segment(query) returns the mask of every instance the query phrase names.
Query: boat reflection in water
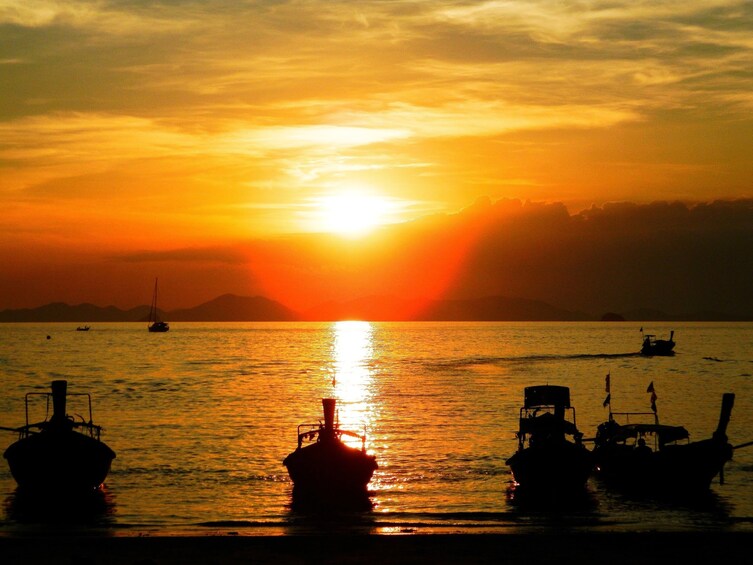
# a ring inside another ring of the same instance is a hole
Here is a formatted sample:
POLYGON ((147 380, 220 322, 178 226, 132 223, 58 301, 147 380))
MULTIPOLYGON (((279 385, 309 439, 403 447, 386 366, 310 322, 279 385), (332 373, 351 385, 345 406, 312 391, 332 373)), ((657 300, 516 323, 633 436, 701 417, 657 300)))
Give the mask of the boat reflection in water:
POLYGON ((289 454, 283 461, 293 482, 293 507, 323 510, 334 509, 367 509, 371 507, 367 485, 378 467, 375 456, 367 454, 365 444, 366 440, 365 436, 341 428, 335 419, 336 399, 326 398, 322 400, 324 412, 324 423, 298 425, 298 445, 295 451, 289 454), (361 449, 346 445, 342 440, 343 436, 355 437, 361 440, 361 449), (307 441, 312 444, 304 446, 307 441))
POLYGON ((19 487, 5 499, 5 511, 8 519, 18 523, 35 524, 53 524, 73 528, 111 525, 116 512, 115 496, 104 486, 98 489, 86 492, 62 492, 54 494, 36 492, 25 489, 19 487))

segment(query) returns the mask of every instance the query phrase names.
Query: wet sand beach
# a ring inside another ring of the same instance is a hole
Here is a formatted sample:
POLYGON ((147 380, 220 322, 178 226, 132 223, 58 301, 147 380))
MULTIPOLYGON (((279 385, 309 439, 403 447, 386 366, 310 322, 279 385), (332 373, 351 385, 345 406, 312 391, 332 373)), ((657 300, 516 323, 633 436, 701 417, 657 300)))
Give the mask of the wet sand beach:
POLYGON ((496 563, 522 564, 601 563, 619 564, 720 563, 738 559, 753 550, 753 534, 696 532, 563 533, 503 534, 458 534, 377 536, 373 535, 266 536, 136 537, 30 537, 0 538, 0 555, 5 565, 122 565, 233 564, 373 563, 377 564, 422 563, 496 563))

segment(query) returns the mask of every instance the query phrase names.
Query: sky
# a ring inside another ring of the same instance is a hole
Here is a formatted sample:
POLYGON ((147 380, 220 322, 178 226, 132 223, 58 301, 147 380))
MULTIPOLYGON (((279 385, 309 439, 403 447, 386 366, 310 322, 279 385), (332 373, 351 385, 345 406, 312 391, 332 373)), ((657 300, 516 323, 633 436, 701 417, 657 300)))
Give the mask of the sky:
MULTIPOLYGON (((706 279, 688 290, 688 297, 707 293, 711 279, 678 233, 746 253, 753 222, 747 225, 753 192, 753 3, 736 0, 660 1, 347 1, 162 1, 0 0, 0 309, 32 307, 55 301, 131 307, 149 302, 155 276, 159 276, 165 308, 190 307, 226 292, 267 295, 300 309, 320 301, 388 293, 425 297, 505 294, 554 301, 571 308, 632 307, 641 302, 639 289, 618 296, 610 285, 590 289, 591 303, 576 291, 589 274, 605 282, 616 270, 590 272, 591 259, 560 266, 554 278, 547 255, 572 227, 620 217, 637 230, 662 210, 686 210, 672 224, 678 248, 661 250, 686 265, 663 277, 676 286, 689 276, 706 279), (535 218, 542 209, 553 214, 530 228, 527 241, 540 241, 505 273, 483 250, 522 256, 523 248, 493 236, 510 229, 511 217, 535 218), (701 212, 715 210, 715 222, 701 212)), ((731 270, 735 289, 750 281, 750 272, 733 260, 718 267, 731 270)), ((613 238, 600 254, 616 259, 624 250, 613 226, 599 234, 613 238)), ((669 297, 655 306, 684 307, 669 297)), ((668 230, 649 222, 658 238, 668 230)), ((651 271, 635 276, 651 285, 651 271)), ((716 304, 697 299, 700 308, 716 304)))

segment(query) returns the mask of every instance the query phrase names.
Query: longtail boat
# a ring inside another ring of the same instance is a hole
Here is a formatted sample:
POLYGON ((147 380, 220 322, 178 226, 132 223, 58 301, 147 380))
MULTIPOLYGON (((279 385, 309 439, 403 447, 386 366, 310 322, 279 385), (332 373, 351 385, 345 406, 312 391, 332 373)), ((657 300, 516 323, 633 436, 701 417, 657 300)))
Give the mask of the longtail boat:
POLYGON ((698 441, 690 441, 690 433, 682 426, 660 424, 657 412, 612 412, 610 407, 609 419, 598 426, 595 441, 594 454, 596 461, 596 474, 610 484, 625 490, 650 494, 669 495, 675 497, 697 494, 708 490, 714 478, 718 476, 723 482, 723 467, 732 457, 733 447, 728 441, 726 432, 735 398, 734 393, 724 393, 718 424, 710 438, 698 441), (653 421, 645 423, 634 421, 653 415, 653 421), (616 416, 624 422, 618 423, 616 416))
POLYGON ((675 333, 671 330, 669 339, 658 339, 654 334, 643 334, 641 354, 647 356, 669 356, 674 355, 675 342, 673 338, 675 333))
POLYGON ((297 448, 283 460, 293 484, 293 499, 300 501, 314 501, 323 503, 336 502, 361 501, 368 496, 367 486, 378 467, 375 456, 366 453, 365 435, 342 429, 335 419, 336 400, 331 398, 323 398, 324 423, 298 425, 297 448), (342 441, 342 436, 350 436, 361 440, 361 448, 351 447, 342 441))
POLYGON ((510 466, 516 487, 533 496, 564 497, 578 494, 584 491, 587 480, 593 468, 593 455, 582 443, 583 434, 578 431, 575 420, 575 409, 570 404, 569 388, 563 386, 541 385, 524 388, 524 406, 520 410, 517 451, 505 462, 510 466))
POLYGON ((19 433, 19 439, 5 450, 4 455, 8 462, 11 473, 20 488, 28 491, 63 495, 99 489, 110 470, 111 464, 116 455, 100 438, 102 428, 92 422, 91 399, 89 393, 68 393, 65 379, 51 382, 51 393, 31 392, 26 394, 26 424, 18 428, 1 428, 19 433), (87 420, 80 416, 80 422, 66 413, 67 396, 87 396, 89 412, 87 420), (43 422, 29 423, 29 399, 35 396, 47 396, 47 410, 43 422), (48 418, 51 400, 53 409, 52 415, 48 418))

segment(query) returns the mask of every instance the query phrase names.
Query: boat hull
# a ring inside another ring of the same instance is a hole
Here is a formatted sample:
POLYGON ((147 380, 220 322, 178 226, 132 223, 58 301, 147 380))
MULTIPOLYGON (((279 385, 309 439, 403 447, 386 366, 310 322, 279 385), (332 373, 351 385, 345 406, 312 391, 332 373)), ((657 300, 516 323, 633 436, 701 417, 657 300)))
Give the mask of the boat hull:
POLYGON ((724 464, 732 458, 732 446, 725 441, 710 439, 681 445, 667 445, 656 451, 642 452, 631 446, 623 445, 608 445, 596 448, 594 452, 596 460, 596 474, 606 482, 630 491, 675 495, 699 493, 708 490, 712 482, 722 471, 724 464))
POLYGON ((287 468, 294 485, 294 497, 321 500, 355 497, 367 494, 367 486, 378 466, 375 457, 357 449, 348 446, 338 440, 322 441, 297 449, 286 457, 283 463, 287 468))
POLYGON ((560 445, 539 447, 530 447, 520 450, 507 460, 514 479, 520 489, 525 491, 546 494, 572 494, 583 490, 593 467, 593 454, 584 447, 566 442, 560 445))
POLYGON ((63 494, 74 492, 96 490, 102 485, 110 469, 115 453, 105 444, 89 436, 72 431, 68 432, 44 432, 35 434, 19 440, 6 449, 4 456, 8 461, 10 471, 20 488, 29 490, 63 494))

